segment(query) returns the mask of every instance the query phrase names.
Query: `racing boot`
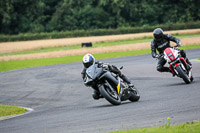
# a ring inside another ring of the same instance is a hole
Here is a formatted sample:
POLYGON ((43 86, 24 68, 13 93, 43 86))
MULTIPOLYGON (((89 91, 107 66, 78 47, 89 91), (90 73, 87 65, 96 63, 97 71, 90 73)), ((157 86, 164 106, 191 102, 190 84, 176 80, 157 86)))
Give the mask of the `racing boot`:
POLYGON ((130 81, 125 75, 121 74, 121 76, 120 76, 123 80, 123 81, 127 83, 129 88, 133 88, 134 86, 130 81))
POLYGON ((170 69, 167 71, 171 73, 174 78, 176 74, 174 73, 173 73, 170 69))
POLYGON ((172 75, 174 78, 176 74, 174 73, 172 73, 172 75))
POLYGON ((92 95, 95 100, 98 100, 100 97, 100 93, 97 91, 95 89, 92 95))
POLYGON ((92 95, 94 99, 95 100, 97 100, 104 97, 97 91, 95 89, 92 95))

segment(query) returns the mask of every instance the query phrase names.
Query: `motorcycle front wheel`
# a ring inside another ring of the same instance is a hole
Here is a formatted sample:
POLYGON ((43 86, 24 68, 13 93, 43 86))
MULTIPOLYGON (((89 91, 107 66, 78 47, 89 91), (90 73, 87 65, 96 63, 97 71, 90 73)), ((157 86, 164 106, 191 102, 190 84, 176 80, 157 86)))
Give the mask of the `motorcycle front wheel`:
POLYGON ((174 69, 176 69, 179 75, 184 81, 186 84, 190 84, 191 81, 190 80, 188 76, 183 70, 180 66, 178 66, 174 69))
POLYGON ((116 93, 118 92, 113 92, 108 86, 102 85, 99 87, 99 90, 102 96, 109 102, 114 105, 120 105, 121 104, 121 100, 118 94, 116 93))

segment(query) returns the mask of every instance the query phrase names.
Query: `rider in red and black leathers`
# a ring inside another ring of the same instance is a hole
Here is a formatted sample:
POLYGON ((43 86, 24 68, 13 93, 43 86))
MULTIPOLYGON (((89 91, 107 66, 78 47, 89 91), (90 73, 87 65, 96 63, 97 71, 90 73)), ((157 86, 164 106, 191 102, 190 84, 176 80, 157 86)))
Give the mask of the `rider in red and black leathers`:
MULTIPOLYGON (((170 45, 170 41, 172 41, 176 43, 178 45, 174 46, 177 47, 181 46, 181 43, 179 39, 172 36, 173 35, 167 34, 163 34, 163 30, 160 28, 156 28, 153 32, 154 38, 151 43, 151 47, 152 55, 153 58, 158 58, 157 70, 160 72, 171 72, 169 68, 168 67, 164 67, 164 66, 166 62, 166 61, 162 55, 164 54, 164 50, 169 47, 171 47, 170 45), (157 51, 155 50, 158 50, 159 54, 155 52, 157 51)), ((188 66, 191 67, 191 63, 189 61, 186 57, 186 54, 184 50, 180 50, 179 48, 181 56, 184 58, 185 58, 186 62, 190 65, 188 66)))

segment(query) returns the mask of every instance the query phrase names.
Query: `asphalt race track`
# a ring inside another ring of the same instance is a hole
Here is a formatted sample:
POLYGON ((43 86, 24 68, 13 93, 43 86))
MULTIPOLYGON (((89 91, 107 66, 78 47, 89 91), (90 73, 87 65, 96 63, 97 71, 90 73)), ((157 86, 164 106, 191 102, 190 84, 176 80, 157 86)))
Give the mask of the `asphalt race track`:
MULTIPOLYGON (((74 63, 48 66, 38 67, 5 72, 0 72, 0 104, 9 104, 32 108, 35 110, 28 114, 10 119, 0 121, 0 132, 3 133, 80 133, 78 132, 92 133, 97 132, 97 133, 136 128, 157 126, 164 125, 164 124, 169 116, 172 124, 177 124, 200 120, 200 62, 196 61, 192 61, 193 67, 194 82, 188 85, 180 78, 174 77, 169 73, 160 73, 156 71, 157 60, 154 59, 149 55, 142 55, 125 57, 102 60, 101 61, 110 63, 119 67, 123 65, 124 66, 123 73, 127 75, 139 90, 141 97, 140 101, 132 103, 128 101, 123 103, 119 106, 113 106, 104 99, 97 100, 93 100, 92 95, 92 89, 86 88, 83 84, 80 73, 82 69, 82 63, 74 63)), ((191 59, 195 59, 200 57, 200 49, 195 50, 187 50, 187 55, 191 61, 191 59)))

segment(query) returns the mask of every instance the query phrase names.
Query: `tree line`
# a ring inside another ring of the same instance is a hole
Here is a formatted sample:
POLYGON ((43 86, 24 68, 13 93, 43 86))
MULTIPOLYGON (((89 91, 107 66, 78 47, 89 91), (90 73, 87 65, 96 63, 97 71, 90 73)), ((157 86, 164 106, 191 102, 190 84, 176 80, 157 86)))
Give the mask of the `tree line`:
POLYGON ((190 22, 200 21, 200 0, 0 0, 0 33, 3 34, 34 33, 61 31, 83 30, 98 29, 107 29, 125 27, 129 27, 149 25, 150 26, 160 24, 168 24, 190 22))

